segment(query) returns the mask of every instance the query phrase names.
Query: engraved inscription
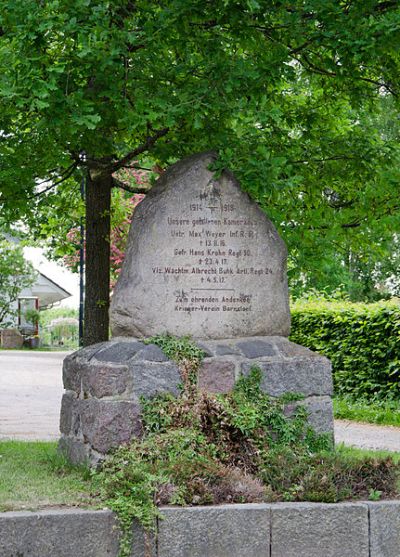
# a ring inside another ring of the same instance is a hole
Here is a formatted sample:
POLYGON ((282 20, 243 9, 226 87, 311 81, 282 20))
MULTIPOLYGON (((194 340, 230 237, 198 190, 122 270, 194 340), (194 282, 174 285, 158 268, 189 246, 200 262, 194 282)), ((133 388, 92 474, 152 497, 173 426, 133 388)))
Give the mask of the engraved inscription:
POLYGON ((264 335, 288 335, 290 321, 286 274, 286 248, 273 225, 257 205, 241 189, 233 174, 223 171, 217 180, 209 168, 215 156, 204 152, 172 165, 153 187, 150 193, 135 210, 129 237, 129 246, 123 267, 113 294, 111 312, 112 331, 114 335, 150 336, 164 332, 180 336, 189 334, 196 338, 229 338, 264 335))
POLYGON ((237 280, 238 276, 266 276, 273 273, 272 269, 267 267, 254 267, 253 260, 252 242, 257 239, 257 222, 249 218, 245 218, 235 215, 237 208, 233 203, 224 202, 223 194, 215 183, 211 190, 201 192, 193 200, 186 200, 186 206, 179 207, 183 213, 196 213, 195 217, 191 219, 171 215, 166 218, 167 229, 172 240, 170 251, 165 254, 171 263, 162 267, 153 267, 153 274, 171 276, 175 278, 179 287, 174 293, 173 312, 252 312, 253 293, 242 292, 237 280), (183 245, 179 246, 179 238, 183 241, 183 245), (191 247, 186 247, 189 238, 191 247))

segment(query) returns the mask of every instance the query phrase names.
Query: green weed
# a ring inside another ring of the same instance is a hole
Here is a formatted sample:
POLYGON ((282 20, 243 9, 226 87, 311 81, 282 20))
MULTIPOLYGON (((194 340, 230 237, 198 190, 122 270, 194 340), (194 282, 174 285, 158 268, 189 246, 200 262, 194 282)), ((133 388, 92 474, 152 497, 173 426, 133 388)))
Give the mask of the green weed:
POLYGON ((308 426, 306 410, 296 396, 273 399, 260 389, 261 371, 254 367, 247 376, 242 376, 231 393, 223 395, 213 395, 193 389, 184 391, 178 398, 166 393, 149 400, 142 400, 144 437, 136 440, 128 447, 122 447, 115 451, 104 464, 103 469, 94 473, 94 480, 102 499, 118 514, 123 534, 120 557, 128 557, 131 545, 131 521, 136 518, 148 532, 155 531, 156 520, 159 515, 158 506, 165 504, 189 505, 273 501, 321 501, 332 502, 355 498, 385 497, 396 495, 399 466, 389 457, 380 458, 368 457, 360 460, 359 456, 334 450, 330 436, 317 434, 308 426))

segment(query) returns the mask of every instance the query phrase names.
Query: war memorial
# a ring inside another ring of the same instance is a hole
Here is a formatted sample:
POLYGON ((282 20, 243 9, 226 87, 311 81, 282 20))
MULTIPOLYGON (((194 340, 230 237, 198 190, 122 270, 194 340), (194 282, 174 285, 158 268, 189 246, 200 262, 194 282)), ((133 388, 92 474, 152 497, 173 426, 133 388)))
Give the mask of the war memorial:
MULTIPOLYGON (((178 366, 157 346, 146 340, 157 335, 190 336, 203 351, 204 357, 197 378, 197 388, 210 393, 227 393, 256 365, 262 372, 261 388, 273 398, 288 393, 301 394, 301 400, 287 404, 288 415, 300 404, 307 408, 309 424, 318 432, 333 435, 331 366, 327 359, 289 341, 290 319, 286 270, 286 248, 272 223, 240 187, 234 176, 226 171, 217 179, 209 168, 216 155, 202 152, 171 166, 135 211, 124 266, 114 293, 111 307, 112 339, 80 350, 65 358, 63 373, 65 392, 62 400, 60 449, 74 463, 90 462, 95 467, 110 450, 141 435, 141 402, 163 392, 177 394, 182 380, 178 366)), ((154 557, 399 557, 400 505, 397 501, 368 502, 331 503, 268 503, 188 507, 161 507, 163 519, 157 522, 157 535, 150 543, 139 526, 133 523, 132 557, 147 557, 149 549, 154 557)), ((0 517, 5 555, 75 556, 100 557, 118 554, 118 531, 111 511, 57 510, 6 514, 0 517), (22 528, 25 536, 16 538, 14 534, 22 528)))

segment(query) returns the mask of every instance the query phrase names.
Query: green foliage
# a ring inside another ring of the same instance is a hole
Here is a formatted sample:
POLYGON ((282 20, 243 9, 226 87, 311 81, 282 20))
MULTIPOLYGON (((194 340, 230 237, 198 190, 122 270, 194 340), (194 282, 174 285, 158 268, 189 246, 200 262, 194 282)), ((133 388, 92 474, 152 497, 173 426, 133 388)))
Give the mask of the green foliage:
POLYGON ((143 342, 146 344, 154 344, 160 347, 168 358, 175 361, 179 364, 186 361, 190 361, 197 365, 199 365, 204 356, 204 351, 193 342, 189 336, 177 337, 167 334, 147 338, 143 342))
POLYGON ((57 308, 51 308, 40 311, 40 325, 44 327, 48 326, 53 320, 61 318, 73 318, 78 319, 78 310, 73 308, 65 307, 59 307, 57 308))
MULTIPOLYGON (((216 171, 228 166, 235 171, 243 186, 278 225, 290 248, 290 278, 293 289, 342 282, 353 284, 353 278, 371 274, 368 265, 376 272, 383 255, 388 257, 394 230, 398 229, 399 136, 398 109, 400 8, 396 3, 374 0, 346 3, 335 0, 233 1, 169 0, 162 3, 149 0, 111 2, 75 0, 66 3, 28 0, 0 1, 0 93, 1 101, 0 188, 3 213, 10 220, 27 217, 38 235, 51 236, 56 229, 67 230, 76 226, 83 211, 78 184, 87 167, 111 170, 112 165, 147 159, 165 166, 191 152, 212 148, 221 154, 216 171), (157 142, 148 142, 164 129, 165 133, 157 142), (151 154, 133 154, 140 146, 151 154)), ((53 248, 62 253, 66 244, 53 248)))
POLYGON ((13 317, 17 315, 17 310, 13 308, 21 291, 25 288, 32 285, 36 276, 33 268, 31 264, 25 260, 22 247, 6 240, 0 240, 0 327, 6 327, 13 323, 13 317))
POLYGON ((36 325, 39 321, 40 317, 40 313, 38 310, 34 309, 27 309, 24 314, 25 320, 29 323, 33 325, 36 325))
POLYGON ((147 344, 154 344, 160 347, 168 358, 176 362, 179 367, 182 380, 182 388, 187 391, 191 391, 195 387, 198 369, 204 356, 204 351, 193 342, 189 336, 178 337, 166 334, 155 336, 142 341, 147 344))
POLYGON ((260 390, 261 371, 254 367, 247 377, 242 377, 231 394, 215 396, 195 390, 183 392, 178 399, 169 394, 158 395, 151 400, 142 401, 143 437, 116 450, 105 462, 102 469, 94 472, 94 481, 105 503, 118 514, 124 535, 119 556, 126 557, 130 554, 131 540, 131 521, 135 518, 150 532, 155 531, 155 522, 159 514, 157 507, 164 504, 190 505, 291 500, 335 501, 356 497, 374 497, 378 491, 387 496, 395 494, 398 469, 390 458, 380 459, 368 458, 361 462, 359 458, 342 455, 333 451, 331 438, 317 435, 307 424, 307 414, 301 405, 292 409, 291 418, 287 414, 287 403, 281 399, 272 399, 260 390))
POLYGON ((286 501, 315 501, 331 503, 356 497, 367 498, 378 491, 386 497, 394 496, 397 492, 397 485, 399 474, 399 468, 394 463, 391 457, 383 458, 365 457, 361 460, 352 454, 343 454, 339 451, 325 452, 324 451, 308 455, 286 449, 279 451, 271 451, 262 472, 262 478, 264 482, 269 482, 274 485, 276 490, 282 493, 282 498, 286 501))
POLYGON ((341 396, 335 397, 333 402, 335 418, 385 425, 390 425, 400 427, 400 405, 398 399, 391 400, 383 399, 384 400, 374 399, 374 400, 363 398, 355 400, 351 396, 341 396))
POLYGON ((73 308, 61 307, 47 309, 40 312, 40 332, 41 346, 53 347, 54 346, 61 347, 77 348, 78 344, 78 310, 73 308))
POLYGON ((398 398, 400 391, 400 308, 398 300, 369 304, 354 304, 347 302, 307 301, 297 301, 292 308, 292 325, 291 340, 327 356, 332 361, 335 389, 337 394, 358 398, 398 398))

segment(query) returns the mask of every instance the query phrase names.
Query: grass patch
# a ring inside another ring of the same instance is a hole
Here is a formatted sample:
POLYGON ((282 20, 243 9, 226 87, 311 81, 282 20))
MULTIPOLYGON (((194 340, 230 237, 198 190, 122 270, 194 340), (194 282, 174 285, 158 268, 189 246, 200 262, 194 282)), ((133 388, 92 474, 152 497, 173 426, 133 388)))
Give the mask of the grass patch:
POLYGON ((400 427, 400 401, 390 400, 367 400, 363 399, 357 400, 353 400, 348 397, 336 397, 333 402, 335 418, 351 420, 361 422, 396 426, 400 427))
MULTIPOLYGON (((335 446, 335 451, 341 455, 345 458, 349 457, 355 460, 364 460, 369 458, 373 458, 382 459, 391 458, 395 464, 400 464, 400 452, 395 452, 384 450, 379 450, 365 449, 347 446, 342 443, 335 446)), ((400 485, 399 487, 399 493, 400 491, 400 485)))
POLYGON ((89 471, 83 467, 75 467, 66 462, 64 458, 57 453, 57 444, 50 442, 34 442, 0 441, 0 511, 19 510, 34 510, 56 506, 80 506, 84 507, 95 506, 97 502, 91 495, 91 481, 89 471))

